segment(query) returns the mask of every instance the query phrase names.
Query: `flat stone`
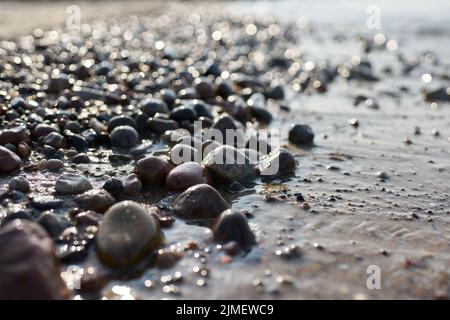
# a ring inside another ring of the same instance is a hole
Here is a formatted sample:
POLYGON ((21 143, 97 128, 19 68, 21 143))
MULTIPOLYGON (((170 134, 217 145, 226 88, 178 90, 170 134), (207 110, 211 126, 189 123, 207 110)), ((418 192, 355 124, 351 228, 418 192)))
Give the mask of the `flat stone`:
POLYGON ((68 173, 60 176, 58 178, 55 185, 55 190, 57 194, 66 195, 80 194, 91 189, 92 189, 92 185, 86 177, 80 175, 68 173))

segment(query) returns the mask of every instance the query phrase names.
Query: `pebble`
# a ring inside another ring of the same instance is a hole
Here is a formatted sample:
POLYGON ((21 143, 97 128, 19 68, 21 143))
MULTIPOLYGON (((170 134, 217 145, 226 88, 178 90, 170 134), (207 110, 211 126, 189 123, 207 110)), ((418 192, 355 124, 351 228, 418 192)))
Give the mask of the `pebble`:
POLYGON ((0 144, 3 145, 10 143, 11 144, 17 145, 21 142, 29 142, 30 140, 30 133, 28 129, 26 127, 22 126, 18 126, 5 130, 3 130, 0 134, 0 144))
POLYGON ((149 156, 138 161, 136 165, 137 172, 142 182, 145 187, 160 187, 164 186, 167 175, 173 167, 169 163, 166 157, 149 156))
POLYGON ((69 88, 70 84, 68 75, 63 73, 60 73, 56 74, 52 74, 49 81, 48 86, 48 92, 56 94, 60 92, 65 89, 69 88))
POLYGON ((160 269, 165 269, 169 268, 173 266, 182 258, 182 254, 179 252, 174 251, 166 249, 165 250, 161 249, 157 253, 155 261, 155 266, 160 269))
POLYGON ((133 173, 126 176, 123 181, 123 186, 125 195, 134 197, 137 196, 141 195, 143 187, 141 181, 137 175, 133 173))
POLYGON ((68 298, 68 291, 63 282, 60 276, 61 268, 55 256, 55 249, 52 241, 43 228, 34 222, 23 220, 15 220, 0 229, 0 299, 16 299, 20 300, 25 299, 41 299, 48 300, 68 298))
POLYGON ((120 126, 129 126, 135 128, 137 127, 136 121, 132 118, 130 116, 124 115, 118 115, 113 117, 109 120, 109 121, 107 129, 110 133, 111 132, 116 128, 120 126))
POLYGON ((203 161, 202 163, 211 173, 215 178, 232 182, 236 181, 240 182, 252 179, 256 176, 255 164, 250 163, 249 159, 242 153, 232 146, 222 145, 210 152, 203 161))
POLYGON ((46 211, 41 214, 37 220, 37 221, 47 232, 50 236, 54 238, 60 235, 62 231, 63 231, 65 227, 58 217, 51 211, 46 211))
POLYGON ((77 204, 79 208, 86 210, 90 210, 101 213, 105 212, 105 211, 116 202, 112 195, 105 190, 99 190, 93 189, 75 197, 74 200, 77 204))
POLYGON ((13 221, 17 219, 22 220, 33 220, 32 216, 31 215, 28 211, 24 210, 20 210, 18 211, 12 212, 7 214, 3 219, 0 225, 0 227, 3 226, 4 226, 8 223, 13 221))
POLYGON ((32 135, 37 138, 46 136, 52 132, 58 133, 58 129, 53 126, 45 124, 38 124, 34 129, 32 132, 32 135))
POLYGON ((43 144, 46 145, 50 146, 56 149, 59 149, 67 147, 67 142, 65 138, 60 134, 56 132, 51 132, 45 136, 43 140, 43 144))
POLYGON ((241 246, 239 247, 248 248, 255 244, 255 237, 249 226, 247 219, 244 214, 226 209, 220 216, 214 226, 213 229, 215 240, 220 243, 227 243, 231 241, 237 242, 241 246))
POLYGON ((286 150, 282 149, 276 149, 265 156, 261 159, 261 163, 256 167, 260 175, 264 177, 273 177, 282 175, 295 173, 296 168, 297 164, 295 158, 291 153, 286 150))
POLYGON ((168 190, 177 191, 182 191, 194 185, 199 184, 211 184, 212 180, 211 176, 206 168, 195 162, 186 162, 176 167, 167 175, 165 185, 168 190))
POLYGON ((64 200, 62 199, 56 199, 51 196, 41 195, 32 195, 34 196, 30 197, 31 203, 33 207, 41 211, 42 211, 59 208, 60 207, 64 204, 64 200))
POLYGON ((162 113, 167 114, 170 112, 167 103, 162 100, 154 98, 146 98, 142 103, 141 110, 149 116, 152 117, 157 113, 162 113))
POLYGON ((388 175, 389 174, 383 171, 381 171, 376 174, 378 178, 382 179, 383 180, 387 180, 391 177, 388 175))
POLYGON ((64 164, 61 160, 57 159, 48 159, 45 164, 45 168, 50 171, 57 171, 64 168, 64 164))
POLYGON ((296 124, 290 129, 289 134, 289 141, 292 143, 299 145, 310 145, 313 143, 314 137, 314 133, 310 126, 309 126, 305 124, 296 124))
POLYGON ((116 204, 109 208, 105 214, 99 226, 96 238, 96 250, 101 261, 110 266, 120 268, 129 267, 137 263, 141 260, 149 253, 155 250, 163 242, 163 237, 158 224, 154 217, 150 214, 140 205, 132 201, 124 201, 116 204))
POLYGON ((13 152, 2 146, 0 146, 0 173, 9 173, 18 169, 20 169, 19 168, 21 164, 21 160, 19 156, 13 152))
POLYGON ((76 174, 66 173, 58 177, 55 184, 55 190, 57 194, 64 195, 69 195, 80 194, 92 189, 92 185, 86 177, 76 174))
POLYGON ((162 134, 168 130, 174 130, 179 128, 179 123, 174 120, 169 119, 153 118, 149 118, 147 122, 147 126, 150 131, 158 134, 162 134))
POLYGON ((174 200, 173 207, 174 213, 185 219, 212 219, 217 217, 225 210, 229 208, 227 203, 216 189, 207 184, 198 184, 189 188, 182 193, 174 200))
POLYGON ((90 163, 90 158, 87 154, 83 153, 81 153, 76 155, 72 158, 72 162, 77 164, 81 164, 83 163, 85 164, 90 163))
POLYGON ((104 189, 117 199, 121 199, 124 195, 125 192, 123 184, 119 179, 113 178, 109 178, 103 185, 103 189, 104 189))
POLYGON ((12 190, 16 190, 24 193, 28 193, 30 190, 30 185, 27 179, 28 178, 26 178, 22 176, 19 176, 12 178, 9 183, 9 189, 12 190))
POLYGON ((139 135, 137 131, 133 127, 126 125, 122 125, 124 126, 119 126, 115 128, 112 130, 111 135, 111 145, 115 147, 122 148, 131 148, 138 144, 139 139, 139 135))
POLYGON ((180 106, 173 109, 170 116, 172 119, 178 122, 185 121, 193 121, 198 118, 197 117, 197 113, 193 108, 184 106, 180 106))
POLYGON ((20 141, 18 145, 17 146, 17 154, 23 159, 24 159, 28 158, 31 154, 31 149, 28 143, 27 143, 23 141, 21 143, 20 141))
POLYGON ((221 116, 216 121, 211 128, 212 129, 218 130, 221 134, 222 139, 221 142, 225 143, 226 134, 226 130, 234 130, 238 129, 238 128, 234 121, 232 117, 226 114, 225 114, 221 116))

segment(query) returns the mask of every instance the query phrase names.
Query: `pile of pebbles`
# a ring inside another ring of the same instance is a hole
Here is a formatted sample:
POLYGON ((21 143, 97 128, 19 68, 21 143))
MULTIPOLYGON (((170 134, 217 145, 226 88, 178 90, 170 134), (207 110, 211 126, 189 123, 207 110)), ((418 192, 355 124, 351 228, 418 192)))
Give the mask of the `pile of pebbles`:
MULTIPOLYGON (((9 180, 8 185, 0 188, 1 217, 0 240, 0 297, 60 298, 69 296, 59 277, 60 264, 77 263, 87 258, 90 247, 106 267, 117 272, 152 262, 165 241, 162 230, 171 226, 176 218, 191 223, 201 221, 212 229, 216 242, 226 245, 232 242, 234 254, 249 251, 257 242, 245 215, 234 211, 220 192, 225 185, 243 188, 264 178, 274 179, 294 175, 298 162, 289 150, 270 143, 270 137, 259 135, 257 128, 269 126, 278 113, 288 110, 285 104, 286 87, 297 83, 303 91, 323 92, 337 74, 336 69, 325 65, 313 68, 304 62, 296 47, 297 36, 293 25, 283 25, 271 18, 252 19, 248 17, 228 16, 201 17, 195 14, 168 13, 157 18, 129 18, 86 25, 79 31, 37 29, 30 35, 14 41, 0 41, 0 174, 9 180), (111 165, 130 164, 134 171, 112 177, 103 176, 103 184, 94 183, 80 167, 95 172, 92 156, 106 155, 111 165), (155 202, 150 209, 139 204, 154 189, 172 197, 170 205, 155 202), (46 182, 52 186, 53 194, 41 194, 40 188, 28 178, 50 171, 54 179, 46 182), (222 133, 230 130, 242 130, 242 140, 221 143, 207 134, 213 130, 222 133), (26 263, 21 275, 14 270, 17 263, 26 263), (201 123, 202 131, 195 131, 195 122, 201 123), (217 159, 242 160, 220 163, 217 159), (17 287, 18 276, 26 281, 17 287), (270 169, 276 161, 279 165, 276 171, 270 169)), ((288 141, 299 146, 313 146, 314 133, 307 124, 295 124, 289 133, 288 141)), ((92 290, 92 281, 87 281, 81 289, 92 290)), ((98 290, 103 282, 93 287, 98 290)))

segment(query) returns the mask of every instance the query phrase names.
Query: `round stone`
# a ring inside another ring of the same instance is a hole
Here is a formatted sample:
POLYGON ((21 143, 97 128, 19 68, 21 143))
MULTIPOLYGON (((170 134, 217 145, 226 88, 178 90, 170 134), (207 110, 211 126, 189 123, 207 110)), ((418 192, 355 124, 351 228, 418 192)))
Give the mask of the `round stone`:
POLYGON ((138 161, 137 164, 137 172, 142 181, 143 185, 147 187, 151 186, 155 186, 159 187, 164 186, 167 174, 169 173, 172 168, 167 159, 164 157, 149 156, 138 161))
POLYGON ((60 134, 56 132, 51 132, 44 137, 43 142, 44 145, 48 145, 56 149, 64 148, 67 146, 67 142, 65 138, 60 134))
POLYGON ((64 163, 61 160, 57 159, 49 159, 46 163, 46 169, 52 171, 57 171, 63 168, 64 167, 64 163))
POLYGON ((146 98, 142 103, 142 105, 141 110, 149 116, 152 117, 157 113, 169 113, 169 109, 167 103, 162 100, 154 98, 146 98))
POLYGON ((237 242, 241 247, 246 248, 252 246, 255 242, 255 237, 248 224, 247 218, 242 213, 238 212, 234 212, 228 209, 221 214, 213 229, 215 240, 220 243, 227 243, 233 241, 237 242))
POLYGON ((29 142, 30 140, 30 133, 28 129, 24 126, 17 126, 1 132, 0 135, 0 144, 4 145, 10 143, 16 145, 23 141, 25 142, 29 142))
POLYGON ((139 134, 133 127, 125 125, 123 126, 119 126, 115 128, 112 130, 111 135, 111 142, 112 146, 120 148, 131 148, 135 146, 138 142, 139 140, 139 134))
POLYGON ((129 126, 135 128, 136 128, 137 125, 134 119, 129 116, 125 115, 118 115, 111 118, 108 124, 108 131, 111 132, 117 127, 122 126, 129 126))
POLYGON ((137 196, 141 195, 142 191, 143 188, 142 183, 138 176, 133 173, 126 176, 123 181, 124 193, 128 196, 137 196))
POLYGON ((181 191, 186 189, 197 184, 211 184, 211 177, 207 169, 203 167, 199 164, 195 162, 186 162, 176 167, 167 175, 166 182, 166 189, 176 191, 181 191))
POLYGON ((309 126, 305 124, 297 124, 292 127, 289 132, 289 141, 292 143, 299 145, 310 145, 313 143, 314 137, 314 133, 310 126, 309 126))
POLYGON ((86 210, 90 210, 101 213, 104 212, 111 206, 115 203, 115 200, 111 194, 104 190, 89 190, 82 194, 77 196, 74 200, 80 208, 86 210))
POLYGON ((40 299, 63 299, 68 297, 68 291, 63 282, 60 276, 61 271, 60 266, 55 256, 55 249, 52 241, 47 234, 45 230, 37 224, 33 222, 25 220, 15 220, 0 228, 0 299, 15 299, 19 300, 40 299))
POLYGON ((206 184, 199 184, 191 187, 186 190, 177 197, 174 202, 173 205, 174 212, 179 216, 186 219, 213 219, 220 215, 224 210, 228 209, 228 204, 219 193, 216 189, 206 184))
POLYGON ((102 262, 112 267, 129 267, 139 262, 149 253, 155 249, 162 243, 163 239, 159 225, 155 218, 140 205, 132 201, 124 201, 116 204, 108 209, 100 223, 96 238, 96 248, 98 255, 102 262))
POLYGON ((254 163, 250 163, 249 159, 242 153, 235 148, 227 145, 222 145, 210 152, 203 161, 202 164, 211 172, 213 176, 221 180, 231 181, 244 181, 252 179, 256 176, 255 165, 254 163))
POLYGON ((30 185, 28 181, 25 177, 21 176, 17 176, 19 177, 15 177, 10 180, 9 185, 10 190, 17 190, 24 193, 28 193, 30 190, 30 185))
POLYGON ((176 121, 180 122, 185 120, 189 121, 193 121, 198 118, 197 117, 197 113, 193 108, 184 106, 181 106, 174 108, 171 113, 171 118, 176 121))
POLYGON ((119 199, 123 197, 124 193, 124 187, 122 182, 118 179, 114 178, 110 178, 104 183, 103 188, 117 199, 119 199))
POLYGON ((272 177, 287 174, 295 173, 296 168, 297 164, 295 158, 291 153, 286 150, 282 149, 276 149, 267 155, 261 158, 261 162, 257 167, 259 174, 263 177, 272 177))

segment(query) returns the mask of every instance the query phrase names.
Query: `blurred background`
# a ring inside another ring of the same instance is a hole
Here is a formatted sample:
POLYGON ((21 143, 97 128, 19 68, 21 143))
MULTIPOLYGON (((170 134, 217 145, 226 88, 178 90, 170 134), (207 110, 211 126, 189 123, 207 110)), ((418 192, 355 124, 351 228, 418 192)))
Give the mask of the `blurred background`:
POLYGON ((159 9, 163 13, 165 8, 169 8, 171 3, 182 2, 188 2, 192 4, 193 10, 202 3, 209 2, 231 10, 246 11, 252 14, 257 13, 271 13, 286 19, 296 19, 300 17, 304 17, 318 23, 341 25, 359 24, 364 26, 368 17, 367 10, 376 5, 380 9, 381 27, 388 32, 393 31, 410 32, 419 29, 423 32, 439 32, 448 34, 450 27, 450 1, 442 0, 431 0, 427 1, 413 0, 398 0, 394 1, 382 0, 265 0, 209 1, 172 1, 149 0, 113 1, 109 0, 87 1, 47 1, 30 0, 28 1, 18 0, 14 1, 0 1, 0 37, 7 38, 37 27, 44 27, 64 23, 67 18, 67 8, 72 5, 80 6, 82 22, 87 22, 95 18, 101 18, 134 14, 156 13, 159 9))

